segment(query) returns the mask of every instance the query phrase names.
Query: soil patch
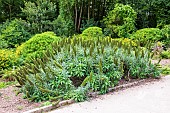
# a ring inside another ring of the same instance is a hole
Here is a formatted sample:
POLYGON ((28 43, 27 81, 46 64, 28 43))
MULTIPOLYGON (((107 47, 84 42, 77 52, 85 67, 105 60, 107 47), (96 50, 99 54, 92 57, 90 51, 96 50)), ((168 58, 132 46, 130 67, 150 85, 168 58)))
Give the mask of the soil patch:
MULTIPOLYGON (((170 59, 162 59, 159 64, 163 66, 169 66, 170 68, 170 59)), ((158 60, 152 60, 152 64, 153 62, 154 64, 158 62, 158 60)))
POLYGON ((40 103, 36 103, 30 102, 27 100, 22 98, 22 94, 18 94, 16 97, 16 91, 18 91, 18 88, 17 88, 13 86, 9 86, 9 87, 2 89, 0 89, 0 113, 21 113, 28 110, 38 107, 42 104, 40 103))

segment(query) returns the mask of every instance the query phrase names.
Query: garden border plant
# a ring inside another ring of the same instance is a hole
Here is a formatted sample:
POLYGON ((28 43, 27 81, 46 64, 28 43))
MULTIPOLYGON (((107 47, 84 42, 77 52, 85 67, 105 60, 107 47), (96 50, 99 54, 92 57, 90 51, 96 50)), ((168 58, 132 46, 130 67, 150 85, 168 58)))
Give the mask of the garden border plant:
POLYGON ((52 44, 52 51, 48 50, 44 53, 44 58, 38 58, 33 60, 33 64, 29 63, 19 69, 17 73, 13 75, 20 84, 22 86, 21 91, 24 93, 25 97, 33 101, 38 101, 49 100, 53 101, 58 100, 73 99, 77 101, 83 101, 87 99, 87 94, 91 88, 92 91, 98 91, 102 94, 107 93, 109 88, 118 85, 119 80, 123 78, 127 80, 131 79, 140 78, 158 77, 160 74, 156 66, 151 63, 150 60, 151 55, 149 51, 142 49, 139 45, 133 48, 132 44, 128 45, 124 44, 120 41, 119 42, 111 39, 112 38, 105 38, 100 40, 96 40, 85 41, 80 38, 75 38, 73 39, 67 38, 59 42, 52 44), (78 82, 80 84, 74 84, 78 82), (75 79, 70 79, 73 77, 75 79))

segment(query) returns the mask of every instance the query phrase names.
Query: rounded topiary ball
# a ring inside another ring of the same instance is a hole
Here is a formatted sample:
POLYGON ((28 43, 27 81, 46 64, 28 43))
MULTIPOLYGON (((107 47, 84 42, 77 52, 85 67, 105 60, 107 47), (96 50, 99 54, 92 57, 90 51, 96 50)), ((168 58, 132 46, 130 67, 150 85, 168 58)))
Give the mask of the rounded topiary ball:
POLYGON ((24 59, 28 60, 32 57, 34 58, 41 57, 43 55, 43 51, 49 49, 51 49, 51 45, 54 41, 58 41, 62 39, 61 38, 56 36, 55 33, 51 32, 45 32, 41 34, 37 34, 24 43, 16 49, 16 54, 20 56, 24 59))
POLYGON ((145 43, 146 45, 148 41, 153 42, 159 41, 163 38, 161 30, 158 28, 145 28, 143 29, 137 30, 133 35, 132 33, 131 39, 137 40, 140 41, 141 46, 145 46, 145 43))
POLYGON ((82 32, 82 38, 86 40, 90 40, 99 38, 104 36, 103 31, 102 33, 102 28, 98 27, 90 27, 86 29, 82 32))

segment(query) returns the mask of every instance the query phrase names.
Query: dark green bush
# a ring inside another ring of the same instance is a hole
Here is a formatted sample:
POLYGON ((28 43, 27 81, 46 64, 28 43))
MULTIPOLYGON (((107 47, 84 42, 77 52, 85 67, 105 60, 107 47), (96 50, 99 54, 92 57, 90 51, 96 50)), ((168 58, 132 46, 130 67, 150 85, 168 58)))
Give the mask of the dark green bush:
POLYGON ((52 2, 49 0, 38 0, 34 1, 25 1, 24 4, 24 8, 21 8, 21 9, 23 13, 26 18, 28 24, 29 24, 28 28, 31 33, 32 34, 43 33, 41 32, 51 31, 53 25, 51 25, 52 21, 56 19, 57 17, 56 4, 52 2))
POLYGON ((86 29, 82 32, 82 38, 87 40, 96 39, 104 36, 103 31, 102 33, 102 28, 96 27, 90 27, 86 29))
POLYGON ((41 57, 44 50, 51 49, 51 43, 53 43, 55 41, 59 41, 60 39, 60 37, 58 37, 52 32, 45 32, 41 34, 37 34, 17 48, 16 53, 17 55, 22 57, 22 58, 27 60, 28 62, 32 56, 34 58, 38 57, 41 57))
MULTIPOLYGON (((20 45, 24 42, 28 40, 30 37, 30 35, 28 31, 27 33, 25 26, 25 22, 23 20, 15 19, 16 20, 12 20, 11 22, 8 21, 4 23, 1 27, 0 34, 0 40, 3 40, 5 42, 6 46, 2 47, 5 48, 14 48, 20 45)), ((1 45, 4 46, 1 44, 0 45, 0 49, 1 47, 2 49, 1 45)))
POLYGON ((22 86, 22 89, 27 98, 31 98, 33 100, 39 101, 53 99, 67 99, 72 98, 78 101, 82 101, 86 98, 88 90, 99 91, 102 95, 108 91, 109 87, 113 87, 119 83, 120 79, 125 78, 125 79, 138 78, 142 78, 155 77, 159 76, 159 72, 155 65, 151 64, 150 60, 151 54, 146 50, 144 50, 139 47, 134 47, 130 44, 131 45, 121 44, 124 43, 120 41, 118 42, 109 38, 98 40, 89 40, 89 41, 78 38, 70 39, 63 39, 61 42, 52 44, 53 51, 48 50, 44 53, 44 57, 40 59, 34 59, 33 64, 29 63, 26 63, 26 66, 21 68, 14 76, 22 86), (76 87, 82 87, 79 89, 76 87), (86 89, 80 89, 84 87, 86 89))
POLYGON ((162 40, 163 36, 162 38, 162 33, 160 29, 156 28, 143 28, 145 29, 141 29, 135 32, 131 37, 131 39, 138 40, 140 42, 141 46, 145 46, 146 43, 150 41, 151 42, 156 42, 162 40))
POLYGON ((57 35, 58 36, 69 36, 69 27, 67 26, 69 26, 67 22, 59 15, 57 19, 52 22, 53 30, 57 35))

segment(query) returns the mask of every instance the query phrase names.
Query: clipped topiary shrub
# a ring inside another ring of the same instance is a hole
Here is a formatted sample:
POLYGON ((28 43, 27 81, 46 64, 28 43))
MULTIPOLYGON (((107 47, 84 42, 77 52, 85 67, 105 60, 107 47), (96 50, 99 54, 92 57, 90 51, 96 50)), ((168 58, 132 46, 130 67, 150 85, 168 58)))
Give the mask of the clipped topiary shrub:
MULTIPOLYGON (((16 20, 14 20, 10 22, 8 21, 4 23, 1 27, 0 34, 0 40, 4 40, 5 41, 7 46, 4 47, 6 48, 14 48, 20 45, 24 42, 28 40, 31 36, 29 32, 26 31, 24 25, 25 27, 25 22, 22 20, 14 19, 16 20)), ((1 49, 1 45, 0 47, 1 49)))
POLYGON ((146 43, 150 41, 151 42, 155 42, 160 41, 163 37, 162 38, 162 33, 160 29, 156 28, 143 28, 145 29, 141 29, 135 32, 131 37, 131 39, 136 40, 138 40, 140 42, 141 46, 145 46, 146 43))
POLYGON ((58 41, 62 38, 56 36, 53 32, 45 32, 41 34, 37 34, 17 48, 16 53, 19 56, 24 59, 26 59, 26 61, 30 60, 31 57, 35 58, 37 57, 41 57, 42 55, 44 50, 51 49, 51 43, 55 42, 53 41, 58 41))
POLYGON ((82 38, 86 40, 91 40, 96 39, 101 37, 101 39, 104 35, 102 31, 102 28, 98 27, 90 27, 86 29, 82 32, 82 38))

